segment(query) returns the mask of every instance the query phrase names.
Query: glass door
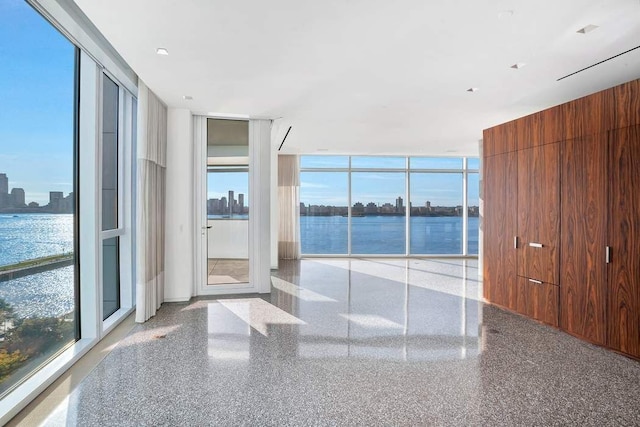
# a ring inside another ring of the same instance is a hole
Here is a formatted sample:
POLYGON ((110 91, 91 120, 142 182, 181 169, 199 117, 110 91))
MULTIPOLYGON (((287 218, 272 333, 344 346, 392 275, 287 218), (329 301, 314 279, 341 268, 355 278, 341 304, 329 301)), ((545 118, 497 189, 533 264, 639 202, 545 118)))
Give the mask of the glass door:
POLYGON ((214 119, 208 118, 207 123, 206 225, 207 278, 206 283, 207 287, 218 287, 226 285, 247 285, 249 281, 249 204, 248 129, 248 121, 214 119))

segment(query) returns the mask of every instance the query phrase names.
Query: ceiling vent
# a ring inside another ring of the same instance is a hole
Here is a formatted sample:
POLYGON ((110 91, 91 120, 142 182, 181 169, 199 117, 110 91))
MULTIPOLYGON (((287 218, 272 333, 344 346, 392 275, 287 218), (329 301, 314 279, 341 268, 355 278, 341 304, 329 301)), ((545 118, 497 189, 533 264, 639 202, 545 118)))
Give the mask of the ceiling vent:
POLYGON ((611 60, 628 53, 640 48, 640 46, 636 46, 636 47, 630 49, 613 56, 606 59, 598 62, 586 67, 579 70, 557 79, 557 81, 560 81, 564 79, 584 71, 611 60))

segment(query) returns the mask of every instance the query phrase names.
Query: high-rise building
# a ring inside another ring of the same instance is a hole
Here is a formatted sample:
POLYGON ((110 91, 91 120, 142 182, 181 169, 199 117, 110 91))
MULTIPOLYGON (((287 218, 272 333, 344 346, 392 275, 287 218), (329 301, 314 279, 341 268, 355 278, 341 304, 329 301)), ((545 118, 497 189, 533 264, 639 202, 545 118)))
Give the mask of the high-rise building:
POLYGON ((235 211, 233 209, 235 200, 234 197, 234 192, 233 190, 229 190, 228 195, 229 195, 228 202, 228 213, 231 214, 235 211))
POLYGON ((8 194, 8 178, 6 174, 4 173, 0 173, 0 194, 8 194))
POLYGON ((50 211, 55 213, 59 213, 63 211, 64 203, 63 204, 64 198, 63 192, 53 191, 50 194, 50 199, 48 207, 50 211))
POLYGON ((220 214, 224 214, 228 213, 227 209, 228 209, 227 199, 226 197, 222 197, 220 200, 220 214))
POLYGON ((13 188, 11 191, 11 205, 14 207, 24 207, 26 206, 25 201, 25 194, 24 189, 20 188, 13 188))
POLYGON ((238 213, 243 214, 244 212, 244 194, 240 193, 239 195, 238 193, 238 213))
POLYGON ((403 201, 402 197, 398 197, 396 200, 396 212, 402 212, 403 210, 403 201))

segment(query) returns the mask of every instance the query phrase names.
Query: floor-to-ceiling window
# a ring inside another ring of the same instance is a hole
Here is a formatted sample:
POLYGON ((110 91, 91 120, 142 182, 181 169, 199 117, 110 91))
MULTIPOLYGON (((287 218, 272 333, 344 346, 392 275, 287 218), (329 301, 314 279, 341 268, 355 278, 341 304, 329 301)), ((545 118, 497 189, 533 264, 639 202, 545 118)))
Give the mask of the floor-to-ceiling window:
POLYGON ((301 161, 300 190, 300 198, 301 202, 300 211, 301 252, 308 254, 348 254, 348 208, 349 204, 348 193, 349 184, 348 179, 349 158, 345 156, 302 156, 301 161))
POLYGON ((26 3, 19 1, 2 1, 0 5, 0 337, 0 397, 4 395, 45 364, 50 357, 74 342, 79 336, 78 272, 76 266, 77 249, 76 214, 77 175, 76 170, 77 79, 78 49, 47 22, 26 3))
POLYGON ((4 423, 40 389, 74 362, 132 310, 135 242, 134 201, 135 170, 133 157, 136 131, 136 77, 97 33, 73 8, 47 10, 38 2, 8 0, 0 2, 0 424, 4 423), (78 37, 85 41, 91 40, 92 52, 82 49, 78 37), (57 26, 61 22, 75 22, 62 33, 57 26))
POLYGON ((404 254, 406 249, 406 223, 405 219, 406 205, 406 159, 402 157, 351 157, 351 197, 352 201, 351 224, 351 254, 404 254))
POLYGON ((119 118, 120 90, 117 84, 106 75, 102 74, 102 126, 101 199, 103 274, 102 298, 103 302, 103 319, 108 318, 120 308, 120 246, 119 237, 123 232, 119 211, 119 162, 120 122, 119 118))
POLYGON ((302 255, 478 255, 478 158, 445 157, 331 156, 301 156, 300 217, 302 255))

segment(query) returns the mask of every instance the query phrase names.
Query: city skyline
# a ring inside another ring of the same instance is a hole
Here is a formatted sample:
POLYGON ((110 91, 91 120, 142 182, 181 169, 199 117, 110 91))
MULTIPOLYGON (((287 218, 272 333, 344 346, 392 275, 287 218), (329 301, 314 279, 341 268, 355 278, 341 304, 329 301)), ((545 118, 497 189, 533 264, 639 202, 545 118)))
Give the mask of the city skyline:
POLYGON ((0 172, 0 213, 38 213, 42 212, 53 213, 74 213, 75 205, 74 193, 70 192, 65 198, 64 192, 58 191, 49 191, 49 196, 48 203, 44 205, 34 201, 27 202, 26 194, 24 189, 19 187, 10 187, 9 177, 6 173, 0 172))
POLYGON ((227 193, 228 197, 212 198, 207 198, 207 215, 230 215, 237 214, 242 215, 248 213, 248 206, 245 206, 245 193, 237 193, 238 197, 236 201, 235 196, 235 190, 228 190, 227 193))
MULTIPOLYGON (((365 203, 357 201, 351 205, 351 212, 352 216, 382 215, 405 215, 407 206, 404 204, 404 200, 400 195, 393 200, 382 203, 377 203, 370 201, 365 203)), ((447 206, 435 205, 428 200, 422 205, 409 204, 411 216, 462 216, 462 205, 447 206)), ((301 201, 300 204, 300 214, 303 216, 344 216, 348 215, 348 208, 346 204, 341 205, 319 204, 307 204, 301 201)), ((468 216, 473 217, 479 216, 479 206, 475 205, 467 205, 468 216)))
POLYGON ((5 107, 0 115, 0 169, 12 178, 13 188, 25 188, 26 199, 43 205, 49 202, 49 191, 58 191, 67 194, 73 191, 73 131, 75 47, 51 25, 19 2, 0 2, 0 12, 6 25, 0 26, 0 51, 7 60, 0 69, 0 97, 5 107))

